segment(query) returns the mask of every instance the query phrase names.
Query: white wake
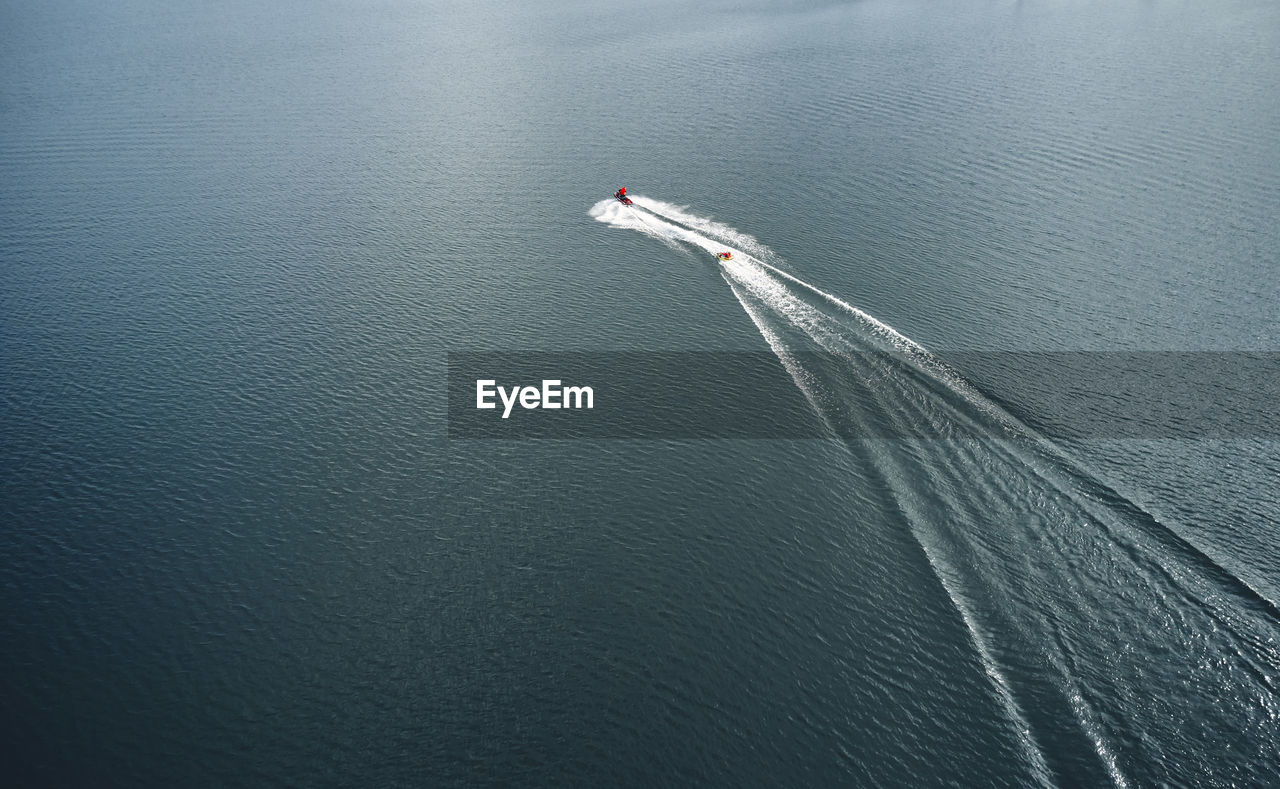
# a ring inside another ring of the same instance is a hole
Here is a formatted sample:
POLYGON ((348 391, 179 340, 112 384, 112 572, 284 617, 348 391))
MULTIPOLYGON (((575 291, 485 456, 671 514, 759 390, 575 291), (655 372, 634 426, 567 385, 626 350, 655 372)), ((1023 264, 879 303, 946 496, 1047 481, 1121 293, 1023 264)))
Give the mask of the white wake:
MULTIPOLYGON (((953 440, 869 440, 846 445, 887 482, 909 527, 962 618, 1033 771, 1045 784, 1108 781, 1123 787, 1135 771, 1142 782, 1205 783, 1229 777, 1214 772, 1213 746, 1186 730, 1183 706, 1196 708, 1203 727, 1228 733, 1235 747, 1256 756, 1256 764, 1280 763, 1280 707, 1275 678, 1280 676, 1280 636, 1275 607, 989 399, 935 355, 882 321, 785 271, 782 259, 752 236, 663 201, 637 196, 633 208, 608 199, 589 209, 596 221, 646 234, 672 247, 706 254, 833 436, 859 435, 858 426, 872 423, 898 436, 924 435, 953 440), (1165 656, 1157 672, 1149 665, 1152 655, 1165 656), (732 252, 732 261, 717 260, 720 251, 732 252)), ((1236 772, 1230 780, 1261 778, 1236 772)))

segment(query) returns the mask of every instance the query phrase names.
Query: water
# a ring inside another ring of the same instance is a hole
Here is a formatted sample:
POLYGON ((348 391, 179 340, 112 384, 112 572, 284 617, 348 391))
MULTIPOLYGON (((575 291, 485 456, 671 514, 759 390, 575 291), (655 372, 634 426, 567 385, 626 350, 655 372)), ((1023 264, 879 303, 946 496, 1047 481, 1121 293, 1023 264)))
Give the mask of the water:
POLYGON ((789 5, 375 4, 177 6, 140 1, 3 7, 0 96, 0 487, 4 749, 16 785, 626 783, 1263 785, 1280 759, 1280 449, 1272 439, 1049 442, 1005 395, 1000 371, 939 369, 934 350, 1278 350, 1276 250, 1280 248, 1280 19, 1273 4, 870 2, 789 5), (772 350, 816 417, 985 426, 993 441, 447 441, 444 374, 447 350, 772 350), (886 348, 907 355, 920 376, 856 367, 857 351, 886 348), (621 183, 640 195, 641 222, 602 199, 621 183), (810 369, 796 364, 809 349, 848 353, 849 364, 810 369))

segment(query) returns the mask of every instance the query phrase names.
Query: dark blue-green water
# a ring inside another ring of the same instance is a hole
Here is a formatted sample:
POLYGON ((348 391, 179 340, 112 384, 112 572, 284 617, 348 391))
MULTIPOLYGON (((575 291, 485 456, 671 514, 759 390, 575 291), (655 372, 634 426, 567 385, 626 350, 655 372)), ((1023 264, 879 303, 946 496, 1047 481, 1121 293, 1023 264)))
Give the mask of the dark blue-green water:
POLYGON ((1280 351, 1280 6, 1265 1, 717 3, 115 2, 4 0, 0 7, 0 735, 5 786, 870 785, 1268 785, 1280 761, 1280 443, 1266 436, 1231 440, 743 441, 448 441, 445 373, 448 350, 772 350, 815 420, 872 419, 891 427, 1033 417, 989 370, 906 378, 855 363, 858 351, 889 348, 928 361, 928 350, 1280 351), (848 353, 848 365, 806 370, 802 352, 848 353), (637 214, 602 200, 623 183, 641 200, 637 214), (708 254, 724 244, 740 251, 729 265, 708 254))

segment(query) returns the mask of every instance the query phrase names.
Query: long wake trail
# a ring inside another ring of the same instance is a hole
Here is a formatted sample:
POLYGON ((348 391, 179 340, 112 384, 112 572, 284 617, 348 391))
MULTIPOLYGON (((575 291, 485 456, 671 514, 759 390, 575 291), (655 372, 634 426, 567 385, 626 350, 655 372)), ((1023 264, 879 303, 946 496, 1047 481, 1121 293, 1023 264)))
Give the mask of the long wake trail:
POLYGON ((847 450, 885 480, 907 525, 964 622, 1031 769, 1044 783, 1181 784, 1264 784, 1280 756, 1280 617, 1275 606, 996 404, 927 349, 866 312, 787 273, 783 259, 750 235, 663 201, 637 196, 634 208, 607 199, 590 208, 590 216, 613 227, 637 230, 675 249, 707 252, 744 310, 834 437, 871 420, 901 436, 925 434, 942 438, 846 441, 847 450), (713 253, 728 249, 734 259, 718 262, 713 253), (1240 755, 1228 761, 1219 757, 1227 750, 1240 755))

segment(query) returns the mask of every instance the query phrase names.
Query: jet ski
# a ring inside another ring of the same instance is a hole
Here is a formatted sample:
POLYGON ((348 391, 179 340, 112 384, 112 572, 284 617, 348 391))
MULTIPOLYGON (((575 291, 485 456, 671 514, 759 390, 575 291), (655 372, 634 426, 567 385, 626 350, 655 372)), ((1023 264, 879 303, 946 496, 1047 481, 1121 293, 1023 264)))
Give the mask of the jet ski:
POLYGON ((625 187, 618 190, 614 195, 615 198, 624 205, 632 205, 633 201, 631 198, 627 197, 625 187))

